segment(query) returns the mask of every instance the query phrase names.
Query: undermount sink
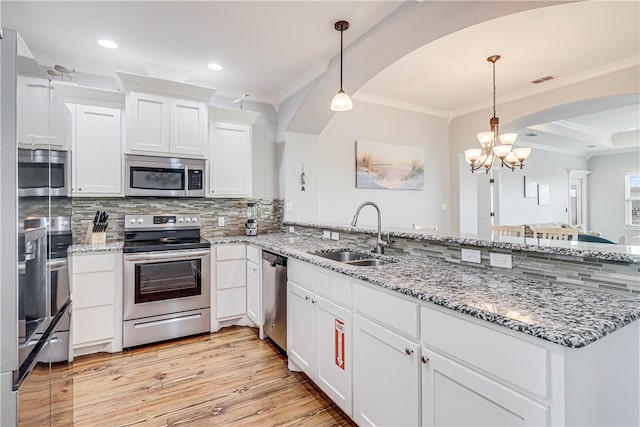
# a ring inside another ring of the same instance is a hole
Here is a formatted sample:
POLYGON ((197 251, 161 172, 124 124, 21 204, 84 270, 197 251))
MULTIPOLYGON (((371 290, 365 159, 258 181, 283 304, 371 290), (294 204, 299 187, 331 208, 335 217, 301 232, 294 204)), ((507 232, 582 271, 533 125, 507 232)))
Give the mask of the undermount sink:
POLYGON ((371 258, 371 255, 361 253, 348 250, 339 250, 341 251, 336 251, 319 253, 315 253, 314 255, 336 261, 343 262, 347 262, 359 260, 363 260, 371 258))
POLYGON ((393 261, 389 261, 378 259, 362 259, 364 260, 359 260, 355 261, 347 262, 347 264, 355 266, 379 266, 395 262, 393 261))
POLYGON ((389 260, 374 258, 373 254, 358 252, 346 249, 344 250, 339 250, 327 252, 313 253, 315 255, 324 258, 355 266, 379 266, 395 262, 395 260, 389 260))

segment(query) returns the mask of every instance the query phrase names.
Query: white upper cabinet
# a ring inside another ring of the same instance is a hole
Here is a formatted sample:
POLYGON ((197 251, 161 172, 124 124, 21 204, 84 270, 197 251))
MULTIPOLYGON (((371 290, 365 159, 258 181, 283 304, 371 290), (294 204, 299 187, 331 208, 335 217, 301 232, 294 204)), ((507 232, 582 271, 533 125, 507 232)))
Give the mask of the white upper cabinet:
POLYGON ((246 125, 211 122, 211 142, 209 158, 210 174, 210 195, 214 197, 246 197, 251 196, 252 190, 252 132, 251 125, 246 125))
POLYGON ((126 92, 126 139, 125 152, 135 154, 148 154, 164 156, 197 157, 204 157, 206 152, 208 125, 208 101, 215 90, 207 88, 126 73, 118 72, 118 76, 126 92))
POLYGON ((206 194, 210 197, 252 197, 252 158, 253 146, 252 125, 261 113, 242 110, 237 110, 210 106, 209 110, 210 126, 210 141, 208 154, 209 162, 209 187, 206 194))
POLYGON ((170 118, 170 103, 167 98, 153 95, 134 92, 128 92, 126 100, 127 134, 127 152, 140 151, 147 151, 168 153, 170 150, 169 138, 170 118))
POLYGON ((119 196, 123 194, 121 113, 120 109, 81 105, 70 105, 70 110, 74 113, 73 140, 73 196, 119 196))
POLYGON ((132 153, 147 152, 168 155, 178 154, 193 157, 204 157, 207 138, 207 107, 205 103, 159 96, 150 94, 135 92, 128 92, 126 102, 127 128, 127 151, 132 153))
POLYGON ((18 143, 20 147, 28 149, 49 148, 56 150, 68 150, 70 146, 71 115, 56 93, 56 86, 46 78, 18 76, 17 83, 18 100, 17 109, 17 115, 18 143))

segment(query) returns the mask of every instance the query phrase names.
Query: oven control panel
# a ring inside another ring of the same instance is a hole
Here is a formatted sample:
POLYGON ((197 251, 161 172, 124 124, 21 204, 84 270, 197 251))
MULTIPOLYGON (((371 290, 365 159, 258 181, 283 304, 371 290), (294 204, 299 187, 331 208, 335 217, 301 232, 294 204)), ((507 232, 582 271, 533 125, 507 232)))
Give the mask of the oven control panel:
POLYGON ((192 214, 161 214, 157 215, 125 215, 125 230, 144 229, 164 229, 187 228, 200 228, 200 220, 199 216, 192 214))

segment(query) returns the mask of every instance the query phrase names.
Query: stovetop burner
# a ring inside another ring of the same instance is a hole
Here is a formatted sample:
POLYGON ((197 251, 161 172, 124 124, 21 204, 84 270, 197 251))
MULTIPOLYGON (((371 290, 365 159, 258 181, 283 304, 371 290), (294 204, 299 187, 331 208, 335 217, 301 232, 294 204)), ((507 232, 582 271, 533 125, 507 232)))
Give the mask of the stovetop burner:
POLYGON ((160 215, 125 215, 125 239, 123 253, 129 253, 183 250, 209 248, 211 245, 209 241, 200 237, 199 217, 189 214, 164 214, 160 215))

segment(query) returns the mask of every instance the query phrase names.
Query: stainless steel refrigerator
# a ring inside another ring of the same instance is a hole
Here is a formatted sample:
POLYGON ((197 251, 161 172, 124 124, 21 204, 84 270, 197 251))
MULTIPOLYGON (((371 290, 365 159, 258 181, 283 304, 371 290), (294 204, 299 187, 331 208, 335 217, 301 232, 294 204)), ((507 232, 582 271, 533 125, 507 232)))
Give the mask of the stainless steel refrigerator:
POLYGON ((0 425, 4 427, 21 424, 40 425, 68 424, 72 423, 72 402, 61 396, 69 396, 72 400, 70 358, 71 303, 68 278, 59 278, 59 269, 54 270, 49 246, 52 211, 58 216, 60 209, 70 209, 70 201, 65 198, 51 197, 51 166, 49 162, 38 164, 24 159, 24 152, 49 152, 48 131, 51 126, 50 102, 52 86, 41 69, 18 34, 14 30, 3 29, 0 35, 0 425), (21 103, 21 68, 32 74, 25 90, 42 91, 41 111, 21 103), (45 189, 36 196, 20 187, 28 175, 30 187, 36 174, 38 187, 45 189), (36 122, 45 124, 37 136, 31 124, 36 122), (24 115, 35 114, 35 121, 24 115), (19 148, 23 155, 19 160, 19 148))

